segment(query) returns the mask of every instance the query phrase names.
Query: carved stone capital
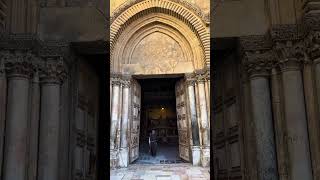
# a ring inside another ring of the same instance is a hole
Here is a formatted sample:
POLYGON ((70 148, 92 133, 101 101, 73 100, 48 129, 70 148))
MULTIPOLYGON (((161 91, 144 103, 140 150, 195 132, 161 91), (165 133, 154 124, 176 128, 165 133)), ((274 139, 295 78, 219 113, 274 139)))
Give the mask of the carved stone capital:
POLYGON ((32 77, 34 71, 32 62, 33 63, 36 57, 29 51, 15 51, 11 52, 9 51, 5 51, 4 53, 3 51, 2 63, 4 64, 5 70, 6 73, 9 78, 12 77, 16 77, 31 78, 31 75, 32 77))
POLYGON ((261 76, 269 76, 270 74, 270 69, 271 71, 273 64, 274 66, 275 59, 274 54, 271 52, 273 51, 246 51, 243 60, 243 64, 245 72, 247 73, 250 78, 261 76))
POLYGON ((121 84, 121 75, 120 74, 116 74, 112 73, 114 74, 110 74, 110 84, 115 85, 116 85, 120 86, 121 84))
POLYGON ((194 73, 186 73, 185 75, 185 79, 188 86, 194 86, 196 82, 196 78, 194 73))
POLYGON ((131 79, 132 79, 130 75, 122 75, 121 80, 121 82, 124 88, 130 88, 131 83, 131 79))
POLYGON ((316 60, 320 58, 320 31, 311 31, 306 39, 307 45, 307 53, 311 61, 316 60))
POLYGON ((40 72, 39 77, 40 75, 40 80, 42 83, 55 84, 62 84, 67 75, 67 68, 65 63, 64 62, 62 57, 49 57, 44 60, 40 67, 40 72))
POLYGON ((301 68, 302 63, 308 60, 308 58, 306 48, 306 41, 302 40, 298 41, 293 41, 277 42, 275 47, 275 51, 277 56, 278 62, 278 64, 282 71, 295 70, 297 70, 301 68))

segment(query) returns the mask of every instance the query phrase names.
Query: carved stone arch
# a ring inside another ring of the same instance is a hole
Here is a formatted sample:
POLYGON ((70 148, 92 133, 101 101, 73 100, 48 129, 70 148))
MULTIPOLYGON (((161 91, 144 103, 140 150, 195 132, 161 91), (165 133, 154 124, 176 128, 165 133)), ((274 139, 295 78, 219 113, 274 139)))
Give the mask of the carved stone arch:
MULTIPOLYGON (((208 28, 206 26, 206 22, 192 10, 174 1, 166 0, 149 0, 147 1, 142 1, 134 4, 128 7, 124 5, 126 9, 121 11, 115 12, 112 20, 110 36, 111 65, 113 71, 119 71, 119 66, 113 63, 118 63, 116 58, 119 52, 117 48, 122 47, 118 45, 120 44, 125 45, 123 41, 123 36, 125 30, 130 28, 134 22, 149 15, 157 15, 159 19, 155 21, 161 23, 168 23, 163 21, 162 17, 169 16, 177 21, 171 23, 172 29, 177 28, 177 24, 178 25, 184 24, 185 27, 188 27, 190 34, 193 34, 194 38, 187 38, 190 45, 195 44, 194 46, 198 46, 201 51, 202 61, 205 67, 210 65, 210 37, 208 28), (197 39, 197 43, 191 39, 197 39), (190 40, 193 41, 191 44, 190 40), (174 26, 172 24, 176 23, 174 26)), ((176 29, 180 32, 185 33, 180 29, 176 29)), ((125 34, 126 37, 131 35, 125 34)), ((141 28, 146 25, 145 23, 141 28)))

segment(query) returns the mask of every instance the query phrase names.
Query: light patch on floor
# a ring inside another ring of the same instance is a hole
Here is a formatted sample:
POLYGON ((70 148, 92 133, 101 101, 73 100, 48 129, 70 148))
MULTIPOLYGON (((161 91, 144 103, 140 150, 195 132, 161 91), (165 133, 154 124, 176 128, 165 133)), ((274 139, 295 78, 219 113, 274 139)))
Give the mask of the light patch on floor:
POLYGON ((156 165, 144 164, 132 164, 127 168, 123 168, 119 169, 111 170, 110 175, 110 180, 210 180, 209 168, 206 168, 193 166, 189 163, 180 163, 178 164, 165 164, 167 165, 160 164, 156 165))

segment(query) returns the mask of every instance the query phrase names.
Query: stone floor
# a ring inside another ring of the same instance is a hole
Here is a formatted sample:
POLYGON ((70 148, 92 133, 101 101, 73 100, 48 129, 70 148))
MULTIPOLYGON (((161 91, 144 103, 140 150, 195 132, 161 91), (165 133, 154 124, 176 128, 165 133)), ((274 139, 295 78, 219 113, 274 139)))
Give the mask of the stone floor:
POLYGON ((189 163, 180 163, 178 164, 164 164, 166 165, 159 164, 155 165, 145 164, 131 164, 128 168, 124 168, 113 170, 111 170, 110 179, 113 180, 210 180, 209 168, 197 167, 193 166, 189 163))
POLYGON ((133 163, 136 164, 157 164, 166 163, 166 164, 171 162, 175 163, 178 162, 182 162, 181 157, 180 159, 178 150, 179 152, 178 144, 169 144, 159 143, 158 145, 157 152, 156 156, 153 157, 149 151, 149 146, 146 144, 140 144, 140 149, 139 158, 133 163))

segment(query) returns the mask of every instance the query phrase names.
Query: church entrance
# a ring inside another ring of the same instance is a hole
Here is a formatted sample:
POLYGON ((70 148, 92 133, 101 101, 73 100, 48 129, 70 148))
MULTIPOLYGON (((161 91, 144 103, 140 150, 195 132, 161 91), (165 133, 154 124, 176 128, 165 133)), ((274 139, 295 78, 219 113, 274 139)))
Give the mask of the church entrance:
POLYGON ((140 164, 159 164, 178 163, 183 161, 179 156, 179 142, 177 122, 176 104, 175 91, 175 84, 181 78, 150 78, 146 79, 139 79, 138 81, 141 86, 141 115, 140 126, 139 157, 135 163, 140 164), (155 130, 157 141, 156 155, 152 156, 149 144, 149 140, 150 134, 152 130, 155 130))

